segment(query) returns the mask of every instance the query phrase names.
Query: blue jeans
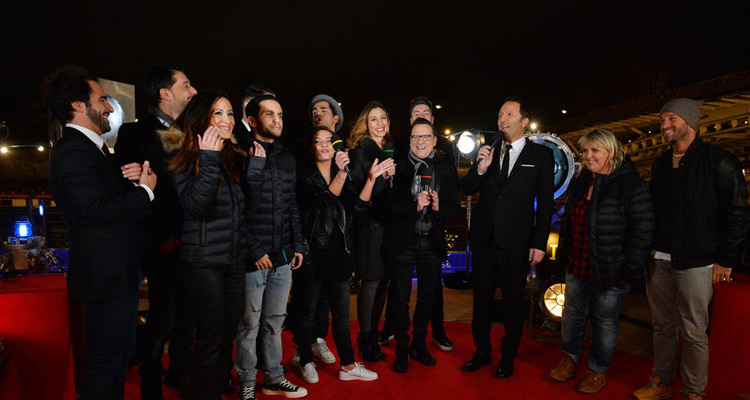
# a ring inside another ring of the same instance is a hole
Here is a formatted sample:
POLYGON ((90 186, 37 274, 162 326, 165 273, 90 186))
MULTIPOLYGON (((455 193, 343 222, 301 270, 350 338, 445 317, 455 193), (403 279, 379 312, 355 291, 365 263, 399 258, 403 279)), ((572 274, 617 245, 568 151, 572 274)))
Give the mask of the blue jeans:
POLYGON ((586 322, 590 319, 593 332, 592 343, 589 351, 588 368, 597 373, 605 374, 612 361, 618 336, 620 311, 624 300, 630 289, 630 284, 623 287, 612 287, 603 292, 599 291, 593 282, 586 282, 578 279, 569 271, 566 275, 565 304, 562 319, 561 344, 562 352, 570 356, 577 365, 583 354, 583 343, 586 327, 586 322))
POLYGON ((235 368, 241 387, 254 387, 256 382, 258 356, 256 352, 256 341, 259 332, 262 328, 261 340, 264 371, 264 383, 273 384, 281 382, 284 378, 282 367, 280 363, 282 358, 282 345, 281 338, 282 326, 286 316, 288 299, 292 280, 291 264, 281 266, 266 270, 260 270, 245 274, 245 308, 239 327, 236 344, 235 368))

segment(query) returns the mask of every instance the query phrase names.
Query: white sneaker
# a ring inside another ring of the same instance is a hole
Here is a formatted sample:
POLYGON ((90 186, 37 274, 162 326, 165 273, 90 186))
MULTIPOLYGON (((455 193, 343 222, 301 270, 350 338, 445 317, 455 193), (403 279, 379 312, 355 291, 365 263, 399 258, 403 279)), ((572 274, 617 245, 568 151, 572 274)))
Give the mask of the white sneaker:
POLYGON ((301 357, 300 353, 298 349, 295 349, 295 352, 292 358, 291 362, 293 367, 298 369, 302 368, 301 367, 300 361, 301 357))
POLYGON ((300 371, 303 379, 307 382, 312 384, 317 383, 319 379, 314 362, 309 362, 302 367, 300 371))
POLYGON ((377 373, 373 371, 366 369, 363 364, 359 363, 355 363, 355 367, 350 372, 342 368, 339 372, 339 379, 345 381, 356 380, 369 381, 373 381, 379 378, 377 373))
POLYGON ((328 348, 326 343, 324 339, 320 338, 316 338, 316 342, 312 344, 312 349, 314 356, 326 364, 332 364, 336 362, 336 358, 328 348))

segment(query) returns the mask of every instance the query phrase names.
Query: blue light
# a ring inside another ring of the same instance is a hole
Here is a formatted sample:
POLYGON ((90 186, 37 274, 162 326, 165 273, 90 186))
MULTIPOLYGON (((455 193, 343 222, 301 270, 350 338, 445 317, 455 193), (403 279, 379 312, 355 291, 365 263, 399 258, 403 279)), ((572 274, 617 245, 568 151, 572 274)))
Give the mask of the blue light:
POLYGON ((42 216, 44 215, 44 207, 42 202, 40 200, 39 205, 39 215, 42 216))
POLYGON ((15 222, 15 236, 20 237, 27 237, 31 236, 32 232, 32 227, 27 217, 23 219, 15 222))

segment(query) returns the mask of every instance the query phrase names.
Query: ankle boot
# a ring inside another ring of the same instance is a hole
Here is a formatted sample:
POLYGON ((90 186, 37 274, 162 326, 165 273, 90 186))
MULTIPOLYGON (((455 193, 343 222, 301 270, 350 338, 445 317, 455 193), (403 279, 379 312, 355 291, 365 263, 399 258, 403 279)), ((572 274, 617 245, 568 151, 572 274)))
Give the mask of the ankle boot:
POLYGON ((378 331, 373 331, 371 336, 370 338, 372 347, 373 347, 377 358, 376 362, 385 358, 385 354, 384 352, 380 347, 379 340, 379 336, 377 332, 378 331))
POLYGON ((361 332, 357 337, 357 342, 358 344, 360 357, 364 360, 368 362, 376 362, 380 360, 378 357, 377 350, 373 345, 373 338, 377 344, 377 336, 372 332, 361 332))

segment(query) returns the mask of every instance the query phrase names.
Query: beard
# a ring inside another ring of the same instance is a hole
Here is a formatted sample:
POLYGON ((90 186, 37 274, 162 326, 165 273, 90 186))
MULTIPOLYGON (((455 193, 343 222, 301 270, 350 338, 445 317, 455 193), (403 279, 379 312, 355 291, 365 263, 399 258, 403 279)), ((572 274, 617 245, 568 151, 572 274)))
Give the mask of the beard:
POLYGON ((277 139, 282 135, 277 135, 272 132, 264 126, 261 125, 256 128, 256 133, 262 137, 270 139, 277 139))
POLYGON ((87 116, 93 124, 99 128, 102 134, 106 133, 110 131, 110 125, 107 117, 98 111, 94 109, 87 103, 86 112, 87 116))
POLYGON ((689 135, 689 125, 685 124, 678 127, 676 127, 674 133, 671 138, 667 139, 665 136, 665 140, 670 144, 679 142, 683 139, 689 135))

